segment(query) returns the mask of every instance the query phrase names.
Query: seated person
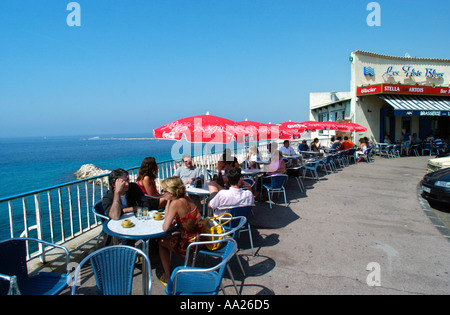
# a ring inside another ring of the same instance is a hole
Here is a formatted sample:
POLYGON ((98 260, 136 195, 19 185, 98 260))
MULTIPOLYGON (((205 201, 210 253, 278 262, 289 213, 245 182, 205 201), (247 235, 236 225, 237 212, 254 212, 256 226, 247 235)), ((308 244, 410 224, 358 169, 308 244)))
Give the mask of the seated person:
POLYGON ((251 145, 249 149, 249 153, 247 155, 246 160, 248 163, 249 168, 257 168, 257 161, 260 161, 260 155, 258 149, 256 145, 251 145))
POLYGON ((331 149, 336 150, 341 150, 342 144, 342 137, 338 136, 331 147, 331 149))
POLYGON ((307 146, 307 141, 305 140, 304 139, 300 145, 299 144, 298 151, 302 152, 300 151, 308 151, 309 149, 308 144, 307 146))
POLYGON ((384 143, 391 144, 392 142, 390 139, 389 135, 385 135, 384 140, 383 139, 384 143))
POLYGON ((195 179, 199 177, 202 178, 204 177, 200 168, 193 166, 191 156, 188 154, 184 154, 182 158, 183 166, 182 166, 175 171, 174 176, 180 177, 182 180, 184 184, 189 184, 193 183, 195 179))
POLYGON ((346 150, 354 148, 355 144, 350 140, 349 139, 346 135, 344 138, 344 142, 342 144, 343 150, 346 150))
POLYGON ((150 210, 159 209, 159 201, 155 199, 148 199, 144 194, 139 186, 135 183, 129 183, 129 174, 126 170, 120 169, 116 169, 111 172, 109 176, 109 182, 111 189, 109 189, 103 198, 102 203, 106 216, 110 217, 113 220, 119 220, 124 213, 128 213, 136 211, 138 206, 148 207, 150 210))
POLYGON ((358 163, 361 159, 361 157, 359 156, 366 154, 368 147, 368 143, 364 138, 360 138, 359 140, 360 144, 360 149, 355 152, 356 154, 357 159, 358 157, 358 163))
POLYGON ((311 144, 311 151, 318 152, 320 152, 320 146, 321 146, 318 138, 315 138, 311 144))
POLYGON ((291 156, 296 154, 294 149, 291 146, 290 148, 290 144, 289 140, 285 140, 282 147, 280 148, 280 152, 284 155, 291 156))
POLYGON ((180 177, 171 177, 161 181, 161 187, 164 193, 164 197, 167 201, 165 212, 165 219, 163 225, 163 230, 167 232, 171 231, 176 226, 178 226, 178 231, 168 236, 162 238, 159 242, 159 252, 164 272, 159 280, 166 286, 171 274, 171 257, 170 253, 175 252, 184 258, 188 245, 196 240, 199 234, 203 233, 203 224, 201 215, 196 205, 186 194, 186 188, 180 177))
POLYGON ((417 133, 413 133, 411 140, 411 143, 415 145, 416 144, 420 144, 422 142, 420 138, 418 137, 417 133))
POLYGON ((209 205, 213 210, 215 216, 225 212, 229 209, 234 207, 238 207, 252 205, 254 204, 254 199, 251 187, 247 182, 243 181, 241 174, 241 170, 238 168, 232 168, 226 172, 227 177, 230 187, 228 190, 220 190, 210 202, 209 205), (250 189, 246 190, 241 189, 243 187, 247 187, 250 189))
POLYGON ((158 166, 154 157, 146 157, 142 162, 138 174, 137 183, 145 195, 150 199, 159 199, 159 209, 164 208, 167 201, 162 197, 163 195, 158 192, 155 181, 157 177, 158 171, 158 166))
MULTIPOLYGON (((283 160, 281 152, 277 150, 276 150, 272 152, 271 156, 271 160, 270 164, 264 166, 263 169, 267 176, 279 174, 284 174, 286 171, 286 165, 284 160, 283 160)), ((255 198, 259 199, 260 195, 260 190, 262 183, 262 181, 263 177, 259 177, 257 183, 257 191, 255 195, 255 198)), ((268 180, 270 181, 270 179, 264 179, 264 183, 268 180)))
POLYGON ((219 167, 219 163, 222 162, 226 164, 228 169, 232 167, 239 167, 239 164, 236 157, 232 156, 231 149, 227 148, 220 159, 219 160, 216 164, 216 169, 220 168, 219 167))
POLYGON ((281 152, 277 150, 276 150, 272 152, 271 157, 271 163, 269 164, 264 167, 264 171, 267 172, 267 175, 281 174, 285 173, 286 169, 286 165, 284 160, 283 160, 281 152))
POLYGON ((228 182, 227 178, 224 174, 229 170, 234 167, 239 169, 239 164, 236 158, 231 156, 231 149, 226 149, 222 157, 216 164, 216 169, 218 173, 216 176, 215 174, 213 178, 208 184, 208 188, 212 199, 212 194, 216 193, 228 186, 228 182))
POLYGON ((443 143, 442 139, 438 136, 436 135, 434 138, 433 142, 433 146, 442 146, 443 144, 443 143))

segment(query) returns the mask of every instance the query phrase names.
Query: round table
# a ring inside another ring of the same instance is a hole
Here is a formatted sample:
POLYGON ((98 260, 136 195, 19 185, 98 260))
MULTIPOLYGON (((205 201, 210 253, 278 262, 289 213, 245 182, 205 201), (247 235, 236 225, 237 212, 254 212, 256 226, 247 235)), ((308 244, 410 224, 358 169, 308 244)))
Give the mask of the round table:
POLYGON ((201 196, 203 200, 203 217, 205 217, 206 207, 206 202, 205 200, 210 194, 207 181, 201 188, 197 188, 192 185, 186 185, 186 192, 191 195, 194 195, 201 196))

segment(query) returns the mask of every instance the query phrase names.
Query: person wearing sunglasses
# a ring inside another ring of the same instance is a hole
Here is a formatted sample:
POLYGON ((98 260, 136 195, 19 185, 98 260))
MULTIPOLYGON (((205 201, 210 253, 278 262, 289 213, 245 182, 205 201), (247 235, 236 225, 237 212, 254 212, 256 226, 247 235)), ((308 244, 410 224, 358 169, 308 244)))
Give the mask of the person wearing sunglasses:
POLYGON ((184 184, 191 184, 197 178, 202 178, 204 177, 202 173, 201 169, 193 165, 191 156, 189 154, 185 154, 182 158, 183 165, 175 171, 174 176, 180 177, 182 180, 184 184))

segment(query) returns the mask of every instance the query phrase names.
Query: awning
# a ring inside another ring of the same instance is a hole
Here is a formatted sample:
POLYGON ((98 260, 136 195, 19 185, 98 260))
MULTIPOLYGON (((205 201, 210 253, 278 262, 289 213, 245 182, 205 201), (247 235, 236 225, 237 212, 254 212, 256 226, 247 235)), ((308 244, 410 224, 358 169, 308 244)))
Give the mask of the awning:
POLYGON ((450 116, 450 97, 417 96, 392 95, 379 95, 379 97, 383 99, 387 102, 393 107, 395 111, 395 115, 425 116, 450 116))

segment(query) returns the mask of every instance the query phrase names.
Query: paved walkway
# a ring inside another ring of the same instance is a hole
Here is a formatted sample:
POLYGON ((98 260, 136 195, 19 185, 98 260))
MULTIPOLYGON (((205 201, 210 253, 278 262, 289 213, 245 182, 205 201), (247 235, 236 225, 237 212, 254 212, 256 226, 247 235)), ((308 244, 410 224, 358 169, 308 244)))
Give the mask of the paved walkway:
MULTIPOLYGON (((413 157, 390 159, 376 157, 375 163, 361 163, 347 167, 337 173, 321 177, 321 181, 305 180, 307 191, 302 193, 293 179, 287 184, 288 208, 281 202, 270 209, 268 203, 258 203, 251 219, 256 256, 252 257, 247 235, 241 235, 241 250, 239 254, 243 260, 247 276, 242 276, 236 262, 232 261, 231 266, 241 293, 247 295, 338 294, 450 294, 450 241, 443 234, 445 230, 436 228, 419 201, 417 186, 424 174, 428 157, 413 157), (379 269, 379 277, 374 276, 379 269)), ((164 289, 154 274, 162 269, 155 264, 152 269, 153 295, 164 294, 164 289)), ((230 279, 224 279, 226 294, 235 294, 230 279)), ((141 294, 139 271, 133 293, 141 294)), ((91 285, 91 279, 84 286, 91 285)))

